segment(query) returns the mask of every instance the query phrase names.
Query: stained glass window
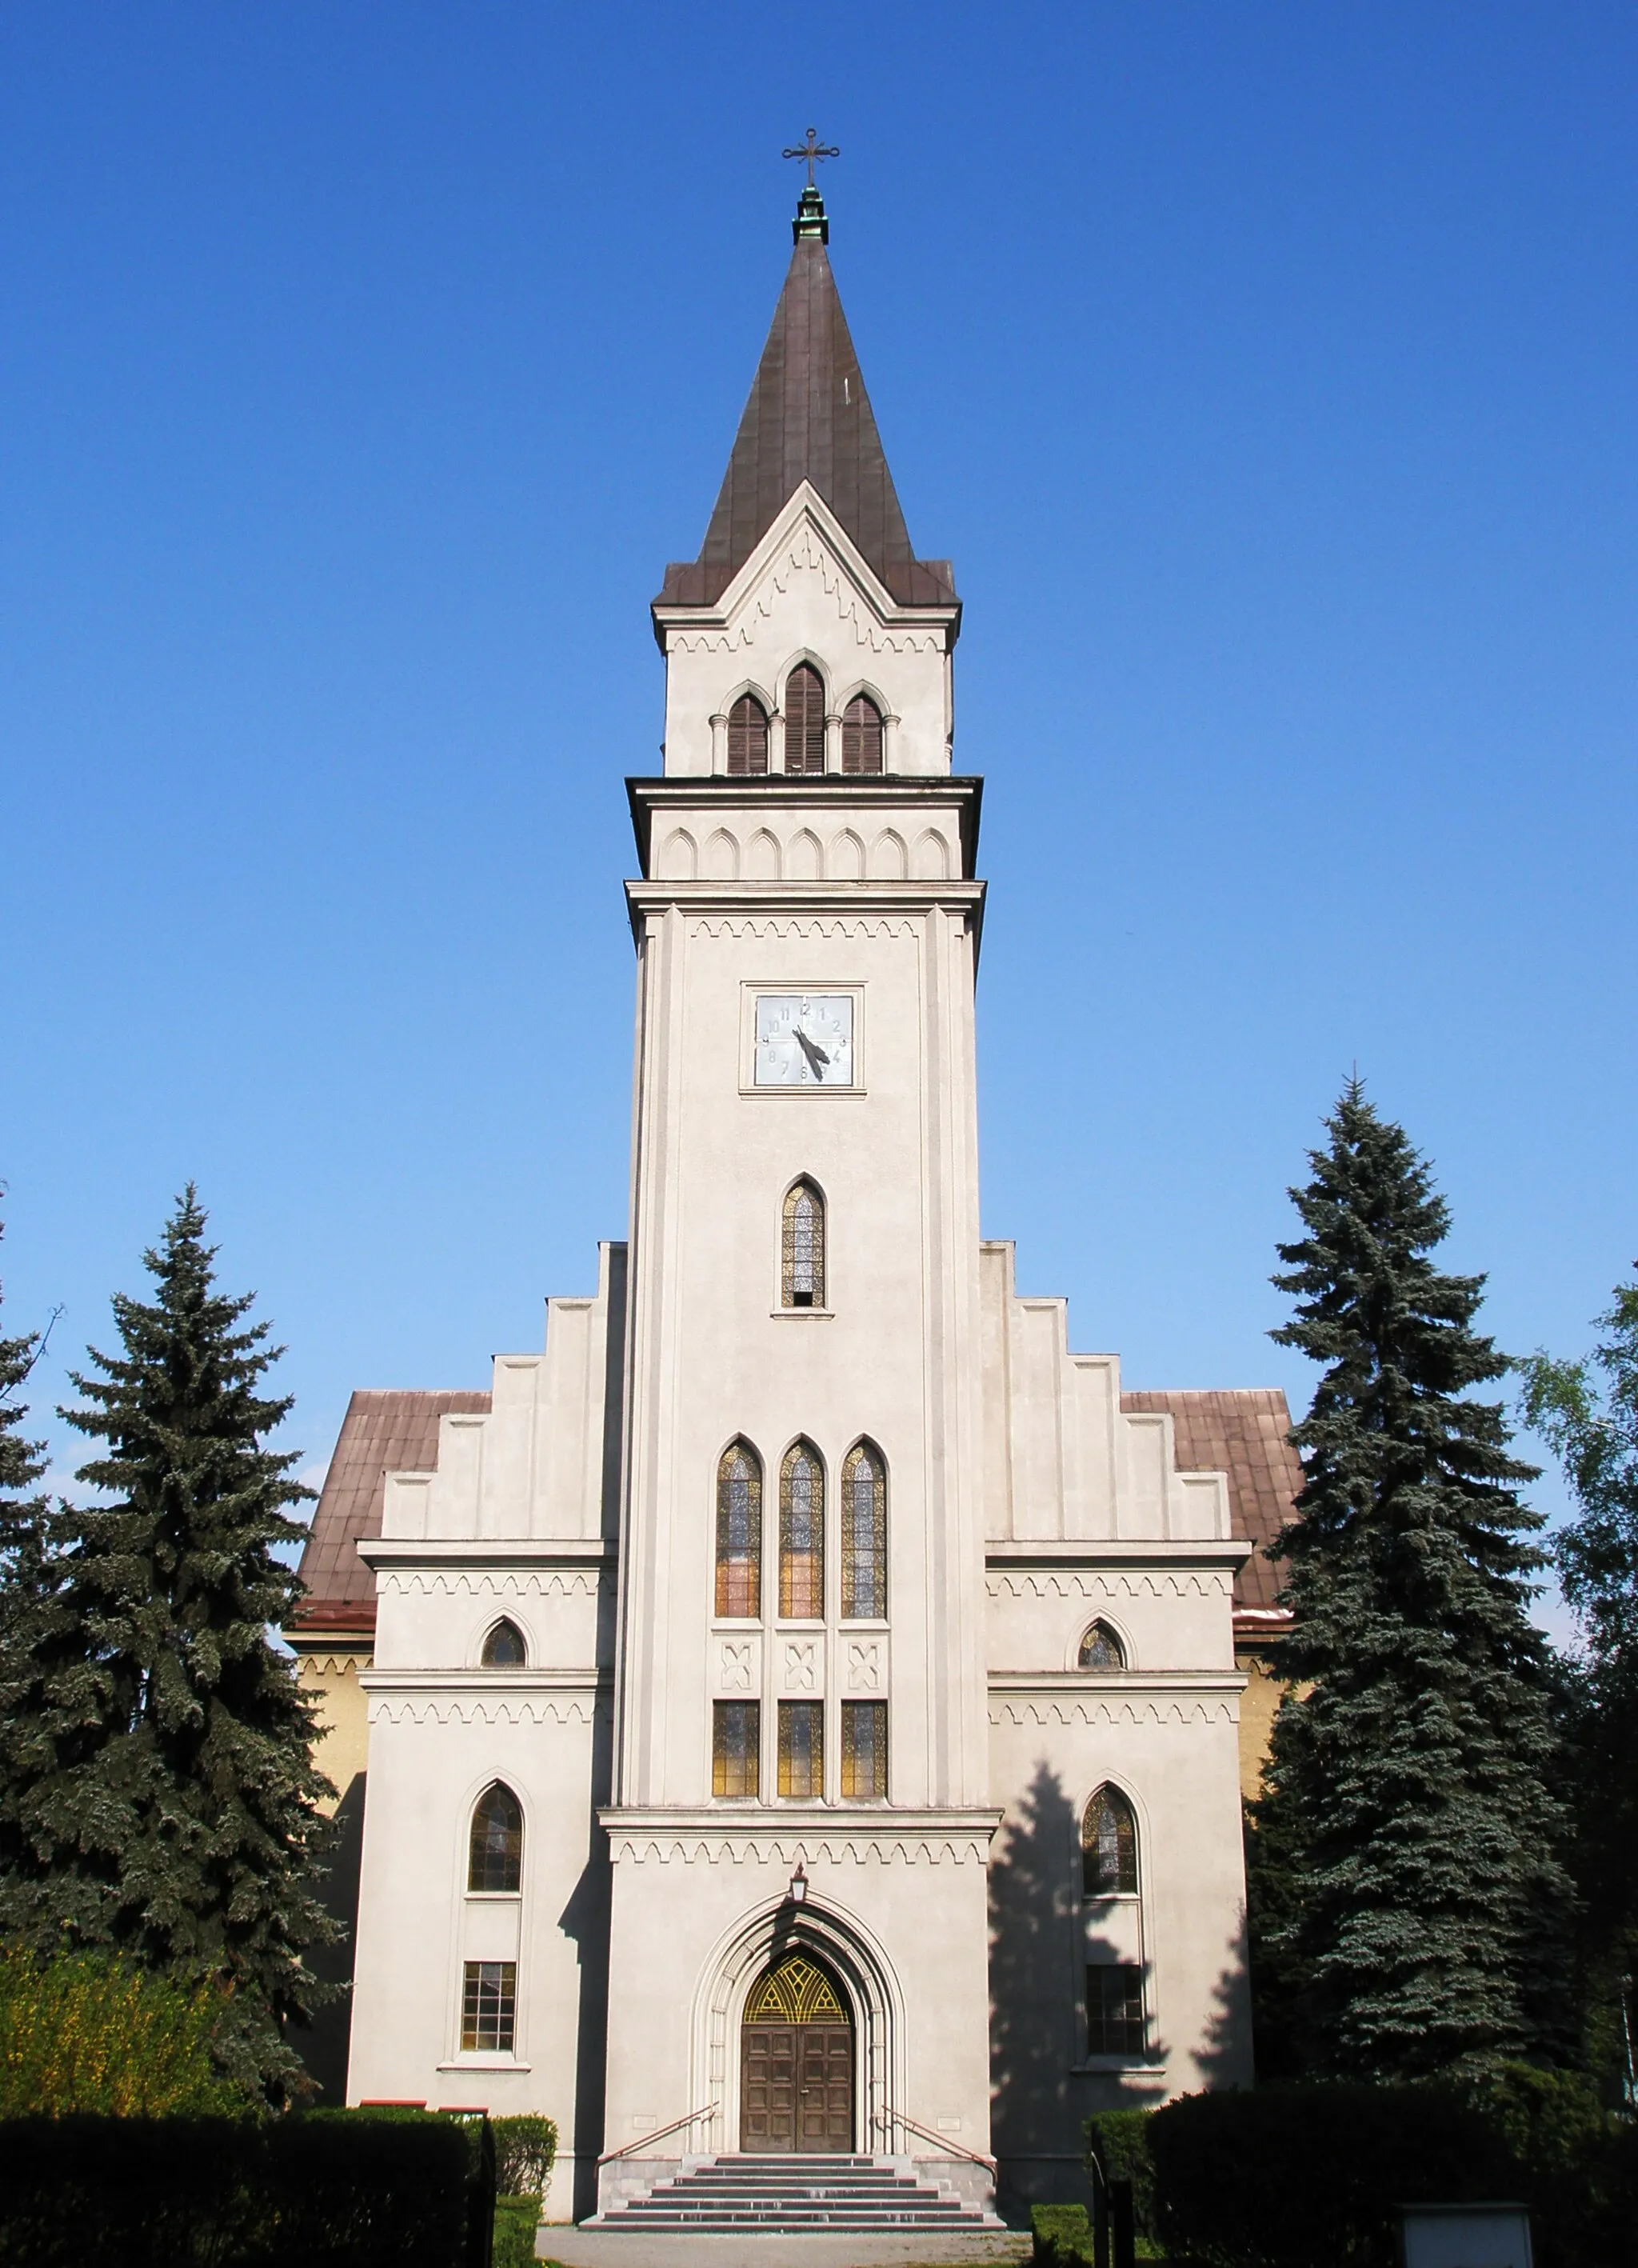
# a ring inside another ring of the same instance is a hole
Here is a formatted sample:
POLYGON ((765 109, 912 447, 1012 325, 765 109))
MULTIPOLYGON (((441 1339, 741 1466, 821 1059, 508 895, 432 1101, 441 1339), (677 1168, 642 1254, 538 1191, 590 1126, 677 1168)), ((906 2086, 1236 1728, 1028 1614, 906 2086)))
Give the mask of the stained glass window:
POLYGON ((780 1702, 778 1711, 778 1793, 781 1797, 818 1800, 823 1797, 823 1704, 818 1701, 780 1702))
POLYGON ((840 2024, 849 2020, 835 1985, 825 1971, 802 1955, 791 1955, 765 1972, 753 1986, 745 2007, 744 2022, 840 2024))
POLYGON ((482 1665, 488 1667, 520 1667, 525 1663, 526 1651, 523 1636, 513 1623, 503 1619, 496 1624, 488 1634, 481 1653, 482 1665))
POLYGON ((464 2051, 513 2052, 515 2041, 516 1963, 511 1962, 470 1962, 464 1964, 461 2047, 464 2051))
POLYGON ((759 1618, 761 1609, 762 1474, 755 1452, 745 1441, 735 1441, 718 1462, 715 1613, 720 1618, 759 1618))
POLYGON ((870 1444, 861 1442, 849 1450, 843 1462, 841 1478, 841 1614, 844 1619, 881 1619, 886 1615, 886 1520, 885 1463, 870 1444))
POLYGON ((754 1701, 719 1701, 713 1705, 713 1794, 717 1796, 756 1797, 760 1791, 760 1704, 754 1701))
POLYGON ((468 1890, 477 1893, 517 1893, 520 1888, 523 1825, 521 1808, 512 1791, 497 1781, 481 1798, 473 1813, 469 1845, 468 1890))
POLYGON ((858 695, 848 702, 842 716, 842 770, 845 774, 879 774, 883 769, 883 720, 880 710, 868 696, 858 695))
POLYGON ((1077 1663, 1080 1668, 1095 1671, 1120 1671, 1126 1667, 1124 1649, 1120 1639, 1107 1624, 1100 1621, 1092 1624, 1081 1640, 1077 1663))
POLYGON ((793 1185, 783 1200, 782 1232, 782 1304, 787 1307, 823 1307, 825 1304, 826 1232, 824 1200, 812 1184, 803 1179, 793 1185))
POLYGON ((755 696, 748 693, 741 695, 733 703, 729 713, 727 733, 727 770, 732 776, 765 776, 768 769, 768 722, 766 711, 755 696))
POLYGON ((885 1800, 887 1793, 887 1706, 884 1701, 843 1702, 841 1709, 841 1793, 843 1800, 885 1800))
POLYGON ((804 662, 791 671, 785 689, 785 772, 793 775, 822 775, 826 768, 825 689, 818 671, 804 662))
POLYGON ((823 1522, 824 1474, 818 1454, 808 1442, 798 1442, 787 1454, 781 1469, 779 1612, 782 1620, 819 1620, 824 1614, 823 1522))
POLYGON ((1083 1895, 1089 1898, 1137 1892, 1138 1883, 1135 1822, 1130 1803, 1116 1790, 1105 1785, 1094 1794, 1086 1808, 1083 1823, 1083 1895))
POLYGON ((1142 1967, 1135 1963, 1091 1965, 1086 1970, 1089 2055, 1141 2055, 1146 2047, 1142 1967))

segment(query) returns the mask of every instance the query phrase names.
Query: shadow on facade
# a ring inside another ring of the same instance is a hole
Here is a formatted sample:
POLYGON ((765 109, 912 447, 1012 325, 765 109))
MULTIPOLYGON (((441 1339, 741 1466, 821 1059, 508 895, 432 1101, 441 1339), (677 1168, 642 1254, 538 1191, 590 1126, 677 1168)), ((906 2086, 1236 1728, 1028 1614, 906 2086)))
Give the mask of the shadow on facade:
POLYGON ((594 1716, 592 1743, 592 1840, 585 1865, 559 1918, 559 1926, 577 1945, 579 1974, 578 2042, 572 2112, 560 2138, 560 2149, 571 2152, 575 2161, 571 2213, 577 2222, 598 2210, 598 2158, 603 2147, 608 1995, 611 1875, 606 1832, 595 1820, 595 1809, 609 1801, 612 1779, 613 1716, 611 1702, 599 1695, 594 1716))
POLYGON ((309 2027, 293 2029, 289 2040, 320 2090, 318 2102, 325 2107, 338 2107, 345 2103, 366 1783, 365 1774, 355 1774, 340 1799, 334 1816, 339 1834, 326 1874, 317 1889, 318 1903, 341 1925, 343 1934, 330 1945, 307 1948, 303 1963, 316 1978, 344 1987, 342 1995, 316 2012, 309 2027))

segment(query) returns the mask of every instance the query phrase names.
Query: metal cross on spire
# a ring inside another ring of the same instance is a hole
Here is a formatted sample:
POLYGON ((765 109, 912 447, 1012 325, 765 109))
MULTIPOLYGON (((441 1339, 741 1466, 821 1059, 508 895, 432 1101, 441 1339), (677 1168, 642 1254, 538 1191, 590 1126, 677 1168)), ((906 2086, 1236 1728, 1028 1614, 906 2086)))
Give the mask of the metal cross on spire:
POLYGON ((782 153, 784 159, 804 159, 807 166, 807 186, 811 189, 815 187, 814 167, 817 162, 839 156, 841 152, 837 145, 824 145, 819 142, 815 128, 811 125, 807 128, 804 144, 784 149, 782 153))

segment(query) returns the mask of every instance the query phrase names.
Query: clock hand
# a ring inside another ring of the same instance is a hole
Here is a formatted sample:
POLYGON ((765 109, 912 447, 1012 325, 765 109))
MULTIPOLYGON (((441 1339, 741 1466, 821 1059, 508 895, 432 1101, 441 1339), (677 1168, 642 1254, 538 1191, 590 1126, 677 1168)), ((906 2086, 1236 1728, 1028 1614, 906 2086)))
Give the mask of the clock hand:
POLYGON ((822 1081, 824 1065, 829 1064, 830 1057, 826 1051, 818 1047, 798 1027, 794 1035, 804 1051, 817 1079, 822 1081))

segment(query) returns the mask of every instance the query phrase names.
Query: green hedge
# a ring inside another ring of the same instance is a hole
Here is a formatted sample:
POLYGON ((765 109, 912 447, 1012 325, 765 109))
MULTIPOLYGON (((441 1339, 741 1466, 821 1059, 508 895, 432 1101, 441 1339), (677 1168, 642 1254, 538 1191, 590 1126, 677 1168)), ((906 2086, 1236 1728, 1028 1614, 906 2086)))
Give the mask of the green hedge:
POLYGON ((1092 2238, 1086 2208, 1081 2204, 1038 2204, 1030 2208, 1033 2261, 1046 2268, 1076 2268, 1092 2260, 1092 2238))
POLYGON ((538 2197, 525 2195, 497 2197, 495 2210, 492 2268, 533 2268, 541 2205, 538 2197))
POLYGON ((0 2122, 0 2257, 9 2268, 84 2268, 93 2260, 128 2268, 475 2268, 472 2232, 480 2198, 474 2139, 452 2122, 428 2116, 408 2122, 324 2115, 270 2120, 118 2118, 82 2116, 0 2122))
POLYGON ((490 2121, 495 2141, 497 2189, 503 2197, 543 2198, 555 2165, 558 2138, 555 2122, 542 2115, 497 2117, 490 2121))
POLYGON ((1150 2143, 1150 2123, 1154 2114, 1147 2110, 1125 2110, 1096 2114, 1085 2123, 1089 2166, 1095 2154, 1106 2179, 1113 2183, 1127 2179, 1132 2185, 1134 2232, 1143 2244, 1152 2249, 1157 2242, 1154 2165, 1150 2143))
POLYGON ((212 2053, 212 2042, 226 2006, 221 1994, 203 1985, 190 1988, 111 1955, 84 1952, 42 1958, 24 1948, 0 1948, 0 2118, 90 2113, 129 2117, 234 2114, 253 2106, 223 2080, 212 2053))

